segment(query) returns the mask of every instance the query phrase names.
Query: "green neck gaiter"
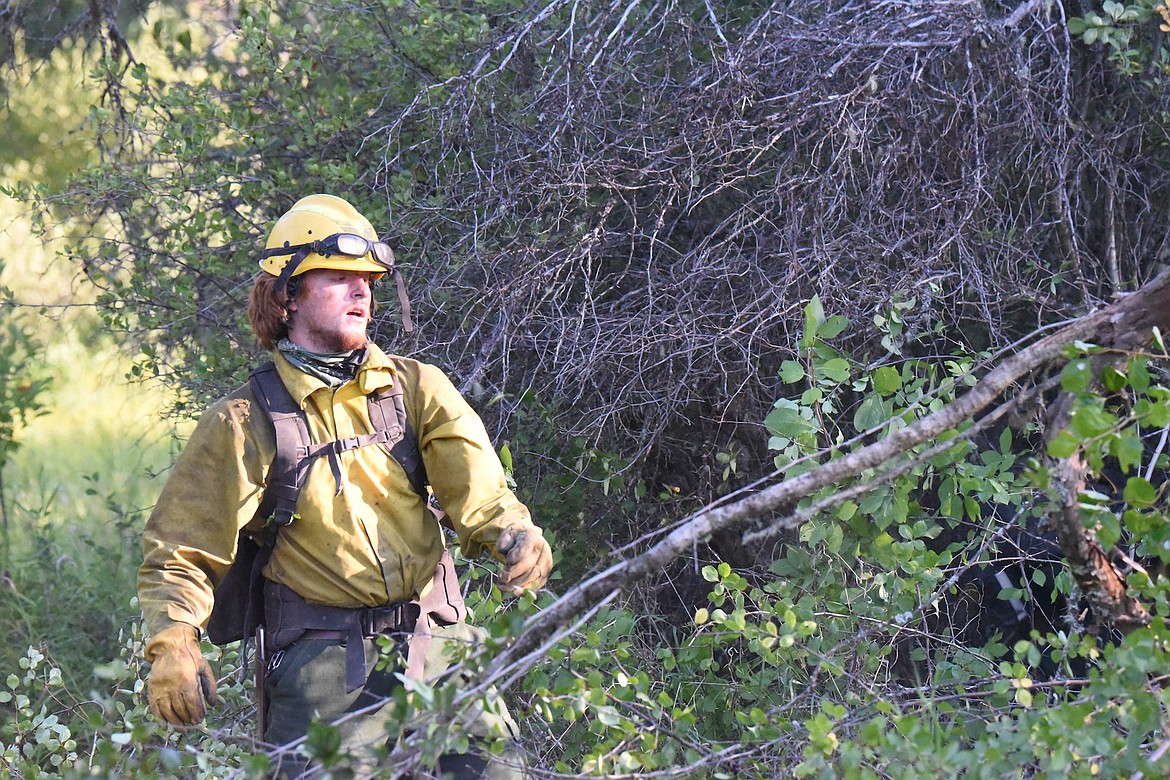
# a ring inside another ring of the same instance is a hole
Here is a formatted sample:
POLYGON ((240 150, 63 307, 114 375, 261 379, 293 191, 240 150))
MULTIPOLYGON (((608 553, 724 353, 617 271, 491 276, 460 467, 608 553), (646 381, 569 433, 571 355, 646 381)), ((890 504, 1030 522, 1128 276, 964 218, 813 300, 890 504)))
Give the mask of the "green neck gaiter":
POLYGON ((337 353, 316 353, 309 351, 286 339, 281 339, 277 345, 278 349, 293 366, 319 379, 331 387, 337 387, 354 378, 357 370, 365 361, 367 354, 366 348, 337 353))

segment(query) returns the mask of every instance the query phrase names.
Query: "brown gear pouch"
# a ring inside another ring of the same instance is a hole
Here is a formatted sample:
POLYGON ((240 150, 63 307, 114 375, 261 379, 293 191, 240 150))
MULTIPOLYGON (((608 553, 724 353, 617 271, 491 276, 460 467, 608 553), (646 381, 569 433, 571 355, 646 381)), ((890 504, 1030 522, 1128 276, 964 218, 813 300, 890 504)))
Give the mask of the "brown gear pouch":
POLYGON ((426 659, 432 638, 431 623, 446 626, 464 622, 467 614, 452 555, 445 549, 435 569, 430 589, 418 601, 421 613, 408 646, 406 677, 410 679, 421 680, 427 676, 426 659))
POLYGON ((466 619, 466 607, 463 599, 453 558, 449 550, 445 550, 436 566, 430 590, 417 601, 423 615, 428 615, 438 623, 452 624, 466 619))

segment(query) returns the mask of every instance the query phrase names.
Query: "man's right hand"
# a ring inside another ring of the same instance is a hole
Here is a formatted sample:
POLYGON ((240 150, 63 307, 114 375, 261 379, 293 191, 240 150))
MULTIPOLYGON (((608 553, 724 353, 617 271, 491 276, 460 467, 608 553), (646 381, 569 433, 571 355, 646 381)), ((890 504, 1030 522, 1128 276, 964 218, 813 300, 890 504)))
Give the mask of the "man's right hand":
POLYGON ((155 717, 175 726, 187 726, 201 721, 206 713, 207 705, 216 703, 216 680, 198 645, 196 628, 186 624, 176 624, 157 633, 146 646, 145 656, 152 666, 148 684, 148 701, 150 710, 155 717))

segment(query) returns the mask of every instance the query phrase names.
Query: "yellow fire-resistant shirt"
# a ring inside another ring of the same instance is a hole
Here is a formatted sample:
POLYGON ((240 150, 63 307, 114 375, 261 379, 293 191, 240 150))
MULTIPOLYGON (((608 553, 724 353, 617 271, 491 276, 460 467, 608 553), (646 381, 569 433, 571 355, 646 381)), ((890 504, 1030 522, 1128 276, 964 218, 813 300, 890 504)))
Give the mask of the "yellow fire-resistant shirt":
MULTIPOLYGON (((310 602, 342 607, 374 606, 415 598, 431 578, 444 546, 440 527, 410 483, 403 469, 378 446, 366 446, 342 453, 340 494, 326 456, 315 459, 298 499, 296 520, 281 531, 264 576, 291 588, 310 602)), ((204 627, 212 609, 213 591, 234 559, 238 531, 251 520, 260 502, 276 446, 271 424, 255 403, 248 384, 208 407, 177 461, 144 530, 144 562, 138 573, 138 595, 148 628, 154 634, 177 622, 204 627)), ((290 365, 278 352, 275 357, 278 372, 292 396, 306 412, 313 442, 323 443, 373 432, 365 396, 395 383, 402 383, 405 405, 434 494, 451 519, 467 556, 493 551, 500 532, 512 525, 531 525, 530 513, 507 487, 503 470, 480 419, 437 367, 386 354, 371 343, 368 358, 351 381, 335 389, 290 365)))

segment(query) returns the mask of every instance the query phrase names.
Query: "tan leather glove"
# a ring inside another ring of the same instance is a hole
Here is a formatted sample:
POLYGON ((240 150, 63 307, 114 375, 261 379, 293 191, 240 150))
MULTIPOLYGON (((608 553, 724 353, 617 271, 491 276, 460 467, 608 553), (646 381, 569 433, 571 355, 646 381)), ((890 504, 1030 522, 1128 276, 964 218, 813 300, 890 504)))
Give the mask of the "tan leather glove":
POLYGON ((511 526, 502 532, 496 543, 496 550, 506 565, 499 578, 500 588, 517 595, 528 589, 537 589, 545 585, 552 568, 552 555, 551 550, 540 528, 533 525, 511 526))
POLYGON ((155 635, 146 646, 145 657, 152 666, 148 684, 148 702, 150 710, 155 717, 175 726, 187 726, 201 721, 206 713, 207 705, 216 703, 216 680, 198 645, 196 628, 180 623, 169 627, 155 635))

